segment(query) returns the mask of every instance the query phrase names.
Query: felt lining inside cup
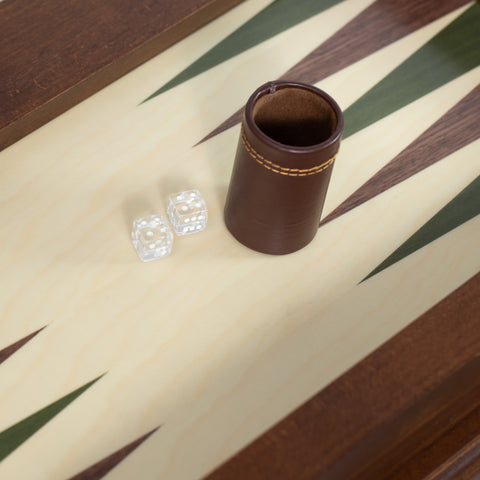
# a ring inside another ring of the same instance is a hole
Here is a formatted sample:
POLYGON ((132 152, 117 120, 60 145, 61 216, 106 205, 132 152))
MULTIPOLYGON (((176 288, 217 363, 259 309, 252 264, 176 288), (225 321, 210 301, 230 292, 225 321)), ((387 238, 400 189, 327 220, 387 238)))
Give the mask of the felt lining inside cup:
POLYGON ((312 91, 297 87, 285 87, 272 92, 268 92, 258 98, 253 107, 253 120, 263 133, 273 140, 285 145, 298 147, 318 145, 331 137, 337 127, 337 120, 335 112, 326 100, 312 91))

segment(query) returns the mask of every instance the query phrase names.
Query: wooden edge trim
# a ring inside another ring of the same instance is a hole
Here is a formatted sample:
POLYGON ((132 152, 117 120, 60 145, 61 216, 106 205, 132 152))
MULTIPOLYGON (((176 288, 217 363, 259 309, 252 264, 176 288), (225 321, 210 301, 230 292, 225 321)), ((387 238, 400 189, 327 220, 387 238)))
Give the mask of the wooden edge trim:
MULTIPOLYGON (((9 146, 79 103, 119 78, 187 36, 243 1, 243 0, 213 0, 193 14, 183 19, 164 31, 159 32, 147 39, 139 46, 127 52, 121 51, 116 58, 107 65, 92 74, 90 72, 84 73, 83 79, 69 88, 57 91, 49 100, 8 124, 0 126, 0 151, 9 146)), ((137 35, 141 36, 141 25, 138 25, 137 35)), ((98 49, 100 55, 102 46, 100 41, 98 49)))
MULTIPOLYGON (((423 451, 435 452, 435 444, 448 435, 455 437, 465 419, 474 412, 480 412, 480 279, 479 273, 296 410, 206 477, 207 480, 232 479, 310 479, 329 480, 392 479, 398 469, 403 471, 402 479, 425 477, 408 476, 405 472, 415 472, 423 451)), ((454 441, 442 449, 438 462, 430 466, 426 474, 451 471, 448 459, 467 458, 460 450, 464 448, 468 455, 468 469, 480 467, 480 448, 467 447, 480 432, 475 430, 464 437, 461 445, 454 441), (441 462, 447 462, 441 471, 441 462)), ((435 480, 453 478, 438 474, 430 478, 435 480)))

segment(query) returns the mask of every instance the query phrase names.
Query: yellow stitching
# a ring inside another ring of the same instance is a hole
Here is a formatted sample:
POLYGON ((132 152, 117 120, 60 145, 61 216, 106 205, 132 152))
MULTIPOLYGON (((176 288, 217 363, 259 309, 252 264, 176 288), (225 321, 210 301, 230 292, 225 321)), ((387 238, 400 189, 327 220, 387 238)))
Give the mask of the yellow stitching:
POLYGON ((334 161, 338 152, 331 158, 322 164, 308 169, 289 168, 278 165, 268 160, 257 152, 249 142, 242 127, 241 136, 242 142, 246 150, 259 164, 273 172, 288 176, 305 176, 317 174, 329 167, 334 161), (298 172, 296 173, 290 173, 292 172, 298 172))
MULTIPOLYGON (((336 155, 322 164, 308 169, 298 169, 283 167, 272 162, 266 159, 255 151, 253 147, 248 141, 242 131, 242 141, 247 151, 258 163, 267 168, 271 170, 275 171, 263 163, 265 162, 281 170, 289 172, 310 172, 305 174, 298 174, 298 176, 304 176, 310 174, 314 174, 319 172, 327 168, 335 159, 336 155)), ((287 173, 276 171, 276 172, 285 174, 287 173)), ((290 174, 293 176, 297 176, 297 174, 290 174)))

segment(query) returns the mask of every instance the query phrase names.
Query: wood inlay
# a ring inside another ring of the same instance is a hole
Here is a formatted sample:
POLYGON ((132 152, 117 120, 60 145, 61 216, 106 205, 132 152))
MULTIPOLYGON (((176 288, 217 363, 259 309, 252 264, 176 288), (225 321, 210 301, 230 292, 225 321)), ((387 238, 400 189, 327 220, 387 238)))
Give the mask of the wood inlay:
POLYGON ((340 2, 342 0, 304 0, 300 3, 295 0, 276 0, 269 5, 198 59, 156 91, 145 100, 149 100, 237 55, 244 51, 257 45, 303 21, 340 2))
POLYGON ((351 210, 437 162, 466 145, 474 141, 480 137, 480 129, 473 129, 469 127, 479 122, 480 102, 480 85, 473 90, 414 141, 327 216, 320 222, 321 226, 351 210))
MULTIPOLYGON (((453 429, 480 407, 480 315, 480 277, 479 273, 366 358, 207 477, 208 480, 248 478, 252 480, 287 479, 388 479, 403 464, 453 429), (456 329, 450 328, 453 321, 456 329)), ((474 442, 470 451, 474 457, 469 463, 475 465, 478 454, 474 442)))
POLYGON ((105 476, 110 471, 130 454, 160 428, 159 426, 151 431, 132 442, 126 445, 97 463, 70 478, 69 480, 99 480, 105 476))
MULTIPOLYGON (((439 2, 435 0, 427 0, 420 2, 413 0, 398 2, 394 0, 377 0, 345 26, 284 74, 281 78, 314 84, 386 46, 460 7, 468 3, 468 0, 454 0, 450 2, 439 2)), ((228 129, 240 122, 243 112, 243 107, 205 137, 201 143, 228 129)))
MULTIPOLYGON (((166 425, 104 476, 118 480, 144 479, 195 480, 208 474, 318 392, 326 390, 313 410, 270 437, 264 453, 236 471, 238 478, 276 478, 346 478, 353 472, 370 480, 392 475, 426 455, 437 458, 424 467, 423 474, 474 469, 478 386, 479 327, 461 304, 470 302, 478 316, 478 290, 436 313, 442 321, 427 324, 359 369, 342 384, 334 381, 480 271, 478 215, 367 282, 358 282, 479 175, 478 139, 321 230, 309 246, 293 255, 271 257, 246 250, 224 229, 223 212, 237 137, 233 129, 194 149, 190 147, 239 107, 253 77, 277 78, 355 17, 375 0, 347 0, 159 98, 139 106, 158 86, 247 21, 272 0, 251 0, 217 21, 1 153, 0 214, 2 218, 0 333, 2 348, 47 324, 48 328, 1 365, 0 430, 8 429, 0 443, 7 458, 0 463, 0 479, 30 480, 38 477, 67 479, 88 469, 164 421, 166 425), (149 264, 140 263, 130 240, 132 219, 165 210, 169 193, 198 187, 209 206, 209 226, 203 234, 177 239, 171 256, 149 264), (109 374, 57 414, 82 384, 108 370, 109 374)), ((328 214, 478 85, 477 68, 344 142, 345 162, 337 162, 328 214)), ((470 7, 471 3, 325 80, 335 97, 350 105, 470 7)))
POLYGON ((173 0, 151 1, 114 0, 107 2, 85 0, 78 2, 66 2, 62 0, 11 0, 0 3, 0 110, 0 150, 8 146, 91 95, 200 27, 243 0, 189 0, 180 2, 173 0))
POLYGON ((0 364, 2 363, 27 343, 41 331, 46 327, 42 327, 42 328, 26 336, 14 343, 0 350, 0 364))
POLYGON ((480 175, 436 214, 401 245, 362 280, 364 281, 385 269, 447 233, 476 216, 480 214, 480 175))
POLYGON ((480 38, 477 34, 480 23, 480 4, 473 4, 466 10, 385 77, 352 104, 344 111, 345 123, 343 138, 345 139, 420 98, 480 65, 480 38))
POLYGON ((6 429, 0 432, 0 462, 9 455, 51 420, 64 409, 79 397, 83 393, 87 390, 103 376, 102 375, 73 391, 13 425, 6 429))

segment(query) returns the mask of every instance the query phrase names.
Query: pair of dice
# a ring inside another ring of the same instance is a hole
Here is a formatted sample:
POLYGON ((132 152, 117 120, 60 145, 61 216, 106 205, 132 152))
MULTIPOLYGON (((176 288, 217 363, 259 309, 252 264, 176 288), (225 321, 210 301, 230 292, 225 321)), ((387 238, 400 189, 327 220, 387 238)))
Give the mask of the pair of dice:
MULTIPOLYGON (((164 257, 170 254, 173 244, 173 233, 167 221, 163 216, 157 214, 146 217, 134 219, 132 230, 132 242, 141 260, 145 262, 164 257)), ((180 236, 200 232, 206 228, 208 213, 205 201, 198 190, 189 190, 170 195, 168 200, 167 216, 176 234, 180 236)))

